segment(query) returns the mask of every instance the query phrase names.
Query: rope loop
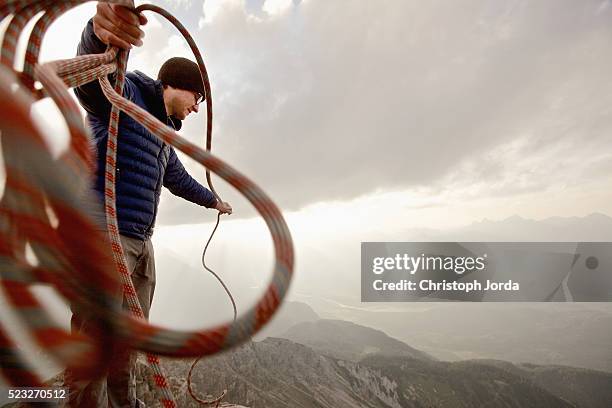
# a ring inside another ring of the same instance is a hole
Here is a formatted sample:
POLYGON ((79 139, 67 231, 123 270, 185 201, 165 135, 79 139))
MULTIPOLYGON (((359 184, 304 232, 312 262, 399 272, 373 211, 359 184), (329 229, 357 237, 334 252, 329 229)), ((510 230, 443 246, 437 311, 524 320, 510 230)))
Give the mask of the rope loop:
MULTIPOLYGON (((7 299, 37 345, 61 364, 72 368, 84 376, 97 377, 106 367, 112 345, 118 342, 147 353, 164 408, 177 406, 155 355, 179 357, 201 357, 229 349, 249 340, 273 315, 285 296, 292 278, 294 263, 292 238, 281 212, 263 190, 236 169, 210 153, 212 137, 212 97, 207 73, 200 53, 186 29, 165 10, 153 5, 140 5, 135 11, 153 11, 163 16, 176 26, 185 37, 198 63, 207 95, 207 133, 206 150, 186 140, 144 110, 122 96, 128 52, 110 46, 104 54, 82 56, 40 64, 38 58, 44 34, 52 23, 65 12, 88 0, 9 0, 0 5, 0 20, 10 19, 3 37, 0 58, 0 127, 3 159, 6 171, 6 186, 0 201, 0 285, 5 291, 7 299), (275 257, 272 277, 262 298, 247 311, 233 321, 193 332, 167 329, 145 322, 127 269, 116 219, 114 180, 119 112, 132 117, 160 139, 186 154, 206 168, 209 186, 219 200, 210 180, 210 172, 215 173, 239 191, 255 208, 265 221, 273 242, 275 257), (91 135, 68 88, 97 80, 111 104, 106 164, 106 192, 103 210, 90 188, 96 163, 90 147, 91 135), (67 300, 91 311, 97 319, 99 335, 94 338, 68 332, 50 317, 31 291, 31 286, 36 283, 50 284, 67 300), (69 149, 58 158, 53 158, 47 145, 28 113, 33 103, 44 97, 50 97, 58 107, 68 126, 70 138, 69 149), (29 37, 23 72, 14 70, 17 42, 26 23, 40 15, 29 37), (122 287, 132 314, 125 313, 112 296, 122 287), (36 263, 26 259, 27 246, 35 253, 36 263), (110 73, 117 75, 114 87, 108 80, 110 73)), ((12 386, 41 386, 42 382, 22 357, 7 331, 0 327, 0 345, 6 352, 0 353, 1 371, 12 386)), ((130 0, 115 0, 110 2, 134 8, 130 0)))

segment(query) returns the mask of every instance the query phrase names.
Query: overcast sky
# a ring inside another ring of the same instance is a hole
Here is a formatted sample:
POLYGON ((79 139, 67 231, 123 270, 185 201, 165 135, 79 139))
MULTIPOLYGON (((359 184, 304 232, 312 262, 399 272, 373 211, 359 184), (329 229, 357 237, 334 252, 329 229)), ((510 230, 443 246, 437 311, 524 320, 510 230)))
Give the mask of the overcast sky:
MULTIPOLYGON (((452 2, 382 1, 378 2, 318 1, 169 0, 156 2, 178 16, 191 31, 203 53, 211 77, 214 108, 214 152, 260 184, 284 210, 295 211, 317 203, 375 200, 388 192, 401 198, 380 203, 388 212, 401 212, 409 200, 420 208, 441 207, 439 216, 453 211, 455 219, 465 223, 484 217, 501 218, 515 214, 544 218, 553 215, 584 215, 597 211, 611 213, 612 127, 612 81, 608 80, 612 65, 612 9, 607 1, 474 1, 452 2), (466 203, 478 210, 465 213, 466 203)), ((155 76, 162 62, 173 55, 192 56, 178 32, 165 21, 148 13, 145 46, 132 52, 130 67, 155 76)), ((94 9, 93 2, 69 13, 53 26, 43 46, 43 60, 73 55, 81 28, 94 9)), ((200 209, 165 193, 158 224, 203 222, 200 209)), ((181 134, 198 143, 204 143, 205 110, 187 120, 181 134)), ((245 201, 219 180, 218 189, 237 209, 236 217, 252 215, 245 201)), ((204 170, 185 158, 188 168, 200 179, 204 170)))
MULTIPOLYGON (((253 179, 277 202, 286 215, 295 237, 299 277, 305 284, 312 270, 329 264, 338 265, 337 274, 357 274, 359 241, 409 240, 411 228, 448 229, 486 219, 502 220, 513 215, 539 219, 555 216, 583 216, 596 212, 612 215, 612 8, 609 1, 542 0, 464 1, 236 0, 156 0, 185 23, 202 50, 211 80, 214 111, 214 153, 253 179)), ((202 244, 193 237, 206 237, 214 214, 164 193, 159 214, 156 243, 160 247, 158 262, 168 262, 171 250, 189 265, 196 265, 202 244)), ((267 247, 265 230, 244 199, 217 178, 217 189, 237 210, 224 224, 227 234, 217 261, 230 267, 231 259, 267 247)), ((167 57, 192 55, 177 31, 161 18, 149 14, 144 47, 132 51, 129 68, 141 70, 153 77, 167 57)), ((95 11, 92 2, 69 12, 52 26, 43 45, 43 61, 73 56, 82 28, 95 11)), ((205 135, 205 109, 185 122, 181 135, 203 146, 205 135)), ((35 110, 46 118, 46 131, 56 140, 64 129, 48 102, 40 102, 35 110)), ((268 279, 269 261, 247 273, 251 285, 268 279)), ((203 181, 203 168, 181 155, 191 173, 203 181)), ((320 280, 324 269, 314 274, 320 280)))

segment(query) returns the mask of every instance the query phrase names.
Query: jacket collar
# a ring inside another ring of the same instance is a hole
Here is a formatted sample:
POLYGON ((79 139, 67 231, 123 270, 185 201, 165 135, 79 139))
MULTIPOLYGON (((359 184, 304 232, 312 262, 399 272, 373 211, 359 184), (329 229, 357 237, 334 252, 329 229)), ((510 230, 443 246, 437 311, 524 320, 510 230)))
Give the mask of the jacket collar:
POLYGON ((145 74, 139 71, 135 71, 127 74, 131 80, 137 83, 143 97, 144 101, 148 108, 149 112, 162 122, 172 127, 177 131, 181 129, 182 125, 182 121, 172 116, 167 115, 163 98, 163 86, 160 80, 154 80, 145 74))

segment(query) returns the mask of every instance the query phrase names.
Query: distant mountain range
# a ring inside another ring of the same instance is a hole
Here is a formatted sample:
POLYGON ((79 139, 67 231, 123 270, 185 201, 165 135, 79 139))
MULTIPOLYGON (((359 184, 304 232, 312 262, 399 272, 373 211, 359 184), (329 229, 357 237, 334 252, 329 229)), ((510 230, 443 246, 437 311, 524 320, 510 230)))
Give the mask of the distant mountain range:
POLYGON ((532 242, 543 241, 570 242, 583 241, 587 242, 596 241, 601 241, 605 242, 612 241, 612 218, 604 214, 598 213, 593 213, 584 217, 553 217, 541 220, 528 219, 515 215, 500 221, 483 220, 464 227, 442 231, 431 231, 427 234, 432 238, 439 238, 445 241, 527 241, 532 242))
MULTIPOLYGON (((449 361, 458 361, 470 359, 495 359, 519 363, 528 362, 541 365, 563 365, 612 372, 612 354, 609 350, 612 343, 612 305, 607 304, 537 303, 414 303, 386 305, 362 307, 337 306, 332 309, 331 302, 326 308, 335 319, 321 319, 309 305, 301 302, 285 302, 270 324, 264 328, 255 340, 262 340, 266 337, 279 337, 306 344, 319 352, 339 358, 356 361, 369 354, 378 352, 377 347, 383 350, 396 350, 394 345, 398 338, 402 345, 432 358, 449 361), (362 326, 370 327, 369 338, 358 335, 362 326), (355 347, 351 339, 360 337, 360 347, 355 347), (329 354, 335 350, 340 350, 340 354, 329 354), (381 348, 374 344, 385 344, 381 348)), ((408 350, 404 355, 411 356, 408 350)))
POLYGON ((566 365, 612 372, 612 305, 602 304, 541 303, 537 304, 521 303, 422 303, 400 305, 384 308, 368 310, 347 307, 335 309, 334 316, 370 327, 374 327, 439 359, 453 361, 478 358, 505 360, 517 363, 528 362, 543 365, 566 365))
MULTIPOLYGON (((441 361, 390 336, 381 331, 346 321, 321 319, 304 304, 290 303, 283 309, 286 315, 300 309, 301 315, 294 315, 299 321, 283 335, 292 339, 270 337, 262 341, 248 343, 238 348, 201 361, 194 371, 192 378, 194 391, 203 398, 219 395, 225 390, 229 391, 219 407, 280 408, 434 408, 502 407, 609 408, 612 404, 612 373, 558 365, 516 364, 499 360, 474 359, 454 362, 441 361)), ((201 406, 188 395, 186 379, 192 360, 162 358, 162 364, 179 407, 189 408, 201 406)), ((137 367, 137 393, 149 407, 160 407, 149 368, 141 357, 137 367)), ((61 385, 61 375, 49 382, 56 386, 61 385)))
POLYGON ((295 325, 282 335, 283 338, 291 340, 297 343, 304 344, 321 354, 344 360, 357 362, 371 354, 413 358, 432 361, 436 359, 427 354, 409 346, 401 341, 391 338, 382 331, 376 330, 350 322, 338 320, 328 320, 324 319, 312 322, 303 322, 295 325))
POLYGON ((254 340, 262 340, 268 337, 280 337, 291 327, 297 324, 317 321, 321 318, 307 303, 299 302, 285 301, 269 323, 255 336, 254 340))
MULTIPOLYGON (((612 406, 612 373, 558 366, 516 365, 501 361, 476 360, 459 362, 440 362, 418 351, 416 358, 405 354, 414 349, 375 330, 343 322, 327 321, 313 328, 313 333, 306 333, 305 343, 312 342, 314 333, 337 340, 333 343, 316 341, 318 350, 295 341, 277 338, 268 338, 261 342, 251 342, 233 351, 202 361, 193 374, 194 389, 201 394, 218 395, 225 389, 229 391, 224 401, 254 408, 314 408, 391 408, 426 407, 455 408, 484 406, 495 407, 562 407, 602 408, 612 406), (354 349, 379 348, 383 353, 369 353, 358 362, 332 356, 347 354, 344 345, 348 345, 349 355, 355 357, 354 349), (333 335, 323 335, 326 329, 334 331, 333 335), (385 349, 390 344, 394 347, 385 349)), ((189 361, 164 359, 163 364, 181 407, 198 407, 186 393, 186 378, 189 368, 189 361)), ((141 363, 139 370, 138 394, 144 396, 148 406, 156 406, 152 392, 154 385, 148 377, 149 368, 141 363)), ((303 331, 292 332, 297 339, 303 331)))
MULTIPOLYGON (((200 363, 194 374, 195 389, 202 393, 216 395, 227 388, 226 402, 252 408, 299 407, 343 408, 362 407, 568 407, 597 408, 612 407, 612 307, 608 304, 501 304, 425 303, 388 305, 360 303, 351 289, 349 294, 335 293, 335 298, 324 296, 314 287, 304 292, 313 300, 316 295, 325 301, 315 304, 323 319, 307 304, 286 301, 277 315, 251 343, 200 363)), ((428 231, 420 240, 563 241, 612 241, 612 218, 600 213, 581 218, 552 218, 540 221, 527 220, 516 216, 497 222, 487 220, 448 232, 428 231)), ((199 407, 188 395, 185 380, 191 361, 164 359, 163 363, 181 407, 199 407)), ((139 394, 144 396, 150 406, 157 406, 146 366, 140 364, 139 394)))

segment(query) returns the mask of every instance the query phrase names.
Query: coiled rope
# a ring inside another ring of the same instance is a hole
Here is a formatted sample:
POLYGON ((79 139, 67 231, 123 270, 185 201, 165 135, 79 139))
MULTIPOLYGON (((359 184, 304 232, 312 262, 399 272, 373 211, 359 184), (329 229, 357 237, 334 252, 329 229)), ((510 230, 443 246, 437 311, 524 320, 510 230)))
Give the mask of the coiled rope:
MULTIPOLYGON (((10 0, 0 3, 0 19, 10 18, 2 43, 0 62, 0 126, 6 175, 6 186, 0 205, 0 281, 8 300, 36 343, 56 361, 83 376, 98 376, 107 366, 112 346, 117 343, 149 353, 147 357, 164 407, 176 407, 156 354, 181 357, 210 355, 244 343, 269 320, 286 294, 293 273, 294 257, 291 236, 280 211, 262 190, 242 174, 210 153, 187 141, 141 108, 121 96, 129 52, 111 47, 104 53, 39 64, 38 57, 43 36, 51 23, 67 10, 89 0, 10 0), (145 322, 127 269, 116 221, 114 181, 119 111, 129 115, 162 140, 180 150, 223 179, 243 194, 265 220, 274 244, 275 260, 272 278, 263 297, 243 315, 231 322, 195 332, 165 329, 145 322), (107 235, 91 215, 97 210, 97 199, 90 190, 95 164, 90 149, 90 134, 67 88, 81 85, 98 79, 105 95, 113 106, 110 117, 106 164, 105 209, 107 235), (69 301, 95 313, 99 326, 95 336, 67 332, 49 316, 30 290, 33 283, 51 284, 69 301), (48 95, 56 103, 68 126, 70 137, 69 149, 58 159, 54 159, 40 133, 29 118, 29 109, 33 102, 48 95), (13 69, 17 43, 25 24, 42 12, 29 38, 23 73, 13 69), (122 288, 132 315, 125 314, 113 297, 118 287, 122 288), (25 253, 27 243, 38 260, 34 265, 27 261, 25 253), (116 77, 114 88, 106 76, 113 73, 116 77), (42 89, 35 89, 36 80, 42 84, 42 89)), ((42 381, 30 368, 4 330, 0 330, 0 359, 3 374, 12 386, 41 386, 42 381)), ((208 84, 207 95, 207 148, 211 147, 212 103, 208 84)), ((135 9, 156 11, 168 18, 169 14, 155 6, 146 5, 135 9)), ((204 76, 206 72, 196 47, 194 53, 204 76)), ((132 7, 132 1, 115 0, 111 3, 132 7)))

